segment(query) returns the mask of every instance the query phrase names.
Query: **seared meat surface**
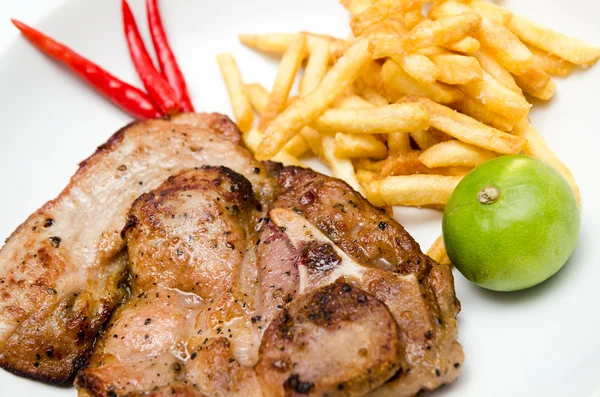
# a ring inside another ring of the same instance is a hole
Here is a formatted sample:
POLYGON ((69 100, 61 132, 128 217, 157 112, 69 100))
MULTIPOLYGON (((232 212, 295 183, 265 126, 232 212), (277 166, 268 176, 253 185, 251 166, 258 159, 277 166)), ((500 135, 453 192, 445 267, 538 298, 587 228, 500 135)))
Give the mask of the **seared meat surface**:
POLYGON ((49 382, 68 384, 74 377, 81 396, 299 397, 304 396, 410 396, 455 380, 463 363, 462 347, 457 343, 457 315, 461 307, 455 296, 451 269, 428 258, 403 227, 343 182, 308 170, 256 162, 250 153, 240 146, 240 132, 224 115, 188 114, 173 118, 133 124, 118 133, 85 162, 60 196, 35 213, 9 238, 0 255, 0 366, 13 372, 49 382))
POLYGON ((185 114, 169 120, 157 120, 133 124, 118 132, 92 156, 83 162, 69 184, 60 195, 37 211, 10 236, 0 254, 0 366, 15 373, 52 383, 69 384, 77 371, 87 360, 98 332, 125 293, 126 258, 123 252, 125 244, 120 235, 132 202, 143 193, 156 187, 168 177, 183 169, 209 164, 226 165, 251 180, 260 199, 266 203, 273 194, 273 184, 262 164, 255 161, 250 153, 239 145, 240 134, 235 125, 226 117, 218 114, 185 114))
POLYGON ((260 216, 250 183, 246 178, 226 168, 205 167, 200 169, 185 171, 169 179, 157 189, 138 198, 133 205, 124 234, 130 260, 132 298, 118 308, 97 345, 88 368, 79 374, 77 382, 79 387, 95 396, 123 396, 154 392, 179 386, 192 395, 223 396, 261 396, 260 388, 251 367, 242 367, 235 356, 236 343, 256 339, 256 346, 247 347, 257 351, 259 342, 257 325, 252 321, 253 299, 242 292, 254 286, 243 274, 248 258, 246 245, 254 233, 253 226, 260 216))
MULTIPOLYGON (((284 168, 279 177, 282 190, 269 211, 270 224, 262 233, 258 257, 270 259, 259 263, 260 302, 270 318, 286 317, 285 301, 270 307, 282 296, 294 306, 298 296, 327 285, 342 277, 359 288, 373 295, 387 306, 396 321, 399 331, 401 359, 397 371, 385 385, 375 391, 373 395, 412 396, 422 389, 432 390, 441 385, 455 380, 463 361, 462 349, 457 341, 457 326, 456 319, 460 306, 455 296, 451 269, 435 262, 422 253, 418 245, 400 224, 370 204, 343 182, 311 171, 297 168, 284 168), (277 258, 269 258, 270 250, 278 253, 277 258), (269 287, 281 285, 282 290, 269 287)), ((362 395, 349 393, 346 386, 347 395, 362 395)))

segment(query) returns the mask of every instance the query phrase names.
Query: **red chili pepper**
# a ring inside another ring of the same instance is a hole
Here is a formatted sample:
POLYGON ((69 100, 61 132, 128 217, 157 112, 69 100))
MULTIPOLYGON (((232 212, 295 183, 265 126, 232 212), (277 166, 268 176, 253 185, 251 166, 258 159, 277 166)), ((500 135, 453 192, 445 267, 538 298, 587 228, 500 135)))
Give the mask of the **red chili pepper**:
POLYGON ((164 78, 167 80, 175 92, 181 105, 181 110, 187 112, 194 112, 194 108, 188 93, 186 82, 170 46, 167 38, 158 6, 158 0, 147 0, 147 16, 153 43, 158 58, 160 69, 164 78))
POLYGON ((11 21, 33 45, 49 56, 65 65, 76 74, 88 83, 108 99, 126 111, 138 118, 145 119, 160 117, 161 115, 147 94, 115 77, 100 67, 76 53, 64 45, 59 43, 40 32, 16 20, 11 21))
POLYGON ((122 6, 125 35, 127 40, 132 60, 137 71, 149 95, 155 103, 164 114, 172 115, 179 112, 180 106, 175 93, 169 84, 156 69, 143 42, 133 15, 129 6, 126 0, 122 0, 122 6))

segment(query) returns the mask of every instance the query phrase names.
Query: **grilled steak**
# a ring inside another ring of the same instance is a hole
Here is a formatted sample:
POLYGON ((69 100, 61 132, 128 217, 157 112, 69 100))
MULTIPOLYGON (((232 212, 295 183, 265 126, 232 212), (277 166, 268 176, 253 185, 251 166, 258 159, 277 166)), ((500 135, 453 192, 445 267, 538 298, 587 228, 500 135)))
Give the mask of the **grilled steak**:
POLYGON ((76 382, 81 396, 192 396, 196 397, 254 396, 410 396, 456 380, 464 357, 458 342, 456 316, 461 306, 455 296, 451 269, 428 258, 401 225, 368 202, 344 182, 304 169, 259 163, 241 146, 239 130, 224 115, 188 115, 136 124, 121 130, 84 163, 62 194, 34 214, 10 237, 0 255, 0 366, 18 374, 60 384, 70 383, 81 366, 76 382))
POLYGON ((78 387, 95 396, 125 396, 171 389, 178 384, 189 395, 226 396, 261 396, 260 388, 251 366, 242 367, 235 356, 243 349, 257 350, 260 341, 256 321, 252 321, 253 300, 249 293, 256 284, 244 276, 244 266, 255 265, 248 256, 247 244, 255 232, 253 227, 260 215, 250 184, 246 178, 226 168, 207 167, 202 169, 185 171, 169 179, 157 189, 138 198, 134 203, 124 235, 127 243, 130 262, 132 298, 117 309, 96 348, 88 368, 80 373, 77 380, 78 387))
MULTIPOLYGON (((272 327, 288 315, 288 307, 293 307, 303 294, 322 288, 341 278, 376 297, 387 306, 399 327, 401 359, 394 374, 385 385, 375 391, 373 395, 411 396, 423 389, 432 390, 441 385, 455 380, 463 360, 462 349, 456 340, 457 332, 456 316, 460 308, 454 293, 453 277, 449 267, 438 264, 423 254, 414 240, 398 223, 371 205, 344 182, 299 168, 285 168, 278 177, 283 190, 273 204, 269 213, 270 223, 262 234, 258 257, 266 259, 259 263, 260 304, 270 318, 275 318, 272 327), (268 257, 271 251, 277 252, 276 257, 268 257), (282 285, 282 290, 268 287, 282 285)), ((302 373, 296 368, 294 373, 306 382, 318 384, 319 380, 310 377, 330 375, 327 371, 302 373)), ((327 395, 362 395, 364 390, 355 390, 345 385, 343 394, 328 390, 327 395)), ((272 352, 263 345, 261 349, 262 359, 267 360, 272 352)), ((349 364, 361 359, 356 351, 354 358, 345 358, 349 364)), ((262 377, 273 388, 273 376, 262 377)), ((272 365, 267 361, 262 361, 260 365, 272 365)), ((279 386, 283 391, 286 385, 280 382, 279 386)), ((346 351, 339 345, 339 354, 346 351)), ((374 380, 372 390, 378 385, 374 380)), ((339 357, 330 357, 334 362, 339 357)))
POLYGON ((87 360, 98 332, 125 293, 124 282, 126 265, 125 244, 120 235, 132 202, 143 193, 156 187, 169 176, 183 169, 208 164, 227 165, 252 181, 260 200, 266 202, 273 194, 273 185, 265 167, 254 160, 250 152, 240 146, 240 133, 230 120, 218 114, 186 114, 167 120, 157 120, 133 124, 118 132, 92 156, 83 162, 69 184, 61 194, 38 210, 10 236, 0 254, 0 366, 14 373, 52 383, 69 384, 77 371, 87 360))

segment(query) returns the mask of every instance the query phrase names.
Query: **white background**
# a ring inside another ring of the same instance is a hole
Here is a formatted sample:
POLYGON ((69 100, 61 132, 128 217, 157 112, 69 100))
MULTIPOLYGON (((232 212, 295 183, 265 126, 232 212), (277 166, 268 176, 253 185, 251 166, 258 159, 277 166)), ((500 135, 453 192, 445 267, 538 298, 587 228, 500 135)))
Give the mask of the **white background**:
POLYGON ((13 18, 20 20, 24 23, 32 25, 58 5, 64 2, 64 0, 0 0, 0 56, 5 49, 18 35, 18 30, 10 23, 10 19, 13 18))

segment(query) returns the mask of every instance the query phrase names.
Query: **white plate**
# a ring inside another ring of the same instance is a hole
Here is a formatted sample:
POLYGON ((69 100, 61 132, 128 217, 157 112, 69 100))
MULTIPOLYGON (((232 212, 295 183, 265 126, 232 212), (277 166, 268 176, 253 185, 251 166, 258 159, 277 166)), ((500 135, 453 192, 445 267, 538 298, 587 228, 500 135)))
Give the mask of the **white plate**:
MULTIPOLYGON (((466 360, 459 381, 434 393, 438 396, 600 396, 600 316, 597 311, 600 300, 600 245, 597 241, 600 222, 598 163, 598 106, 596 90, 600 85, 600 66, 583 73, 577 72, 565 81, 557 81, 558 93, 549 105, 537 104, 530 117, 558 154, 571 168, 579 182, 584 202, 581 239, 576 252, 567 265, 558 275, 542 285, 520 293, 504 294, 488 292, 471 285, 457 273, 456 279, 457 294, 464 306, 460 317, 460 341, 465 348, 466 360)), ((0 237, 6 237, 32 212, 60 192, 76 169, 77 163, 89 155, 115 131, 130 119, 64 70, 32 48, 24 39, 19 39, 0 56, 0 104, 2 123, 0 130, 1 209, 0 237)), ((172 44, 191 87, 191 93, 197 109, 232 113, 214 57, 220 51, 232 52, 240 64, 245 82, 258 81, 270 87, 275 71, 275 61, 246 49, 237 42, 236 34, 243 32, 290 32, 308 30, 344 36, 348 34, 346 13, 336 0, 218 0, 171 0, 162 2, 165 20, 172 44)), ((89 57, 126 80, 138 84, 122 33, 119 0, 109 1, 68 1, 35 26, 89 57)), ((600 6, 596 0, 574 0, 563 2, 505 0, 504 4, 519 13, 600 46, 600 31, 597 24, 600 6)), ((398 218, 426 249, 440 233, 440 215, 435 211, 404 209, 397 212, 398 218)), ((0 396, 75 396, 75 389, 58 389, 16 377, 0 370, 0 396)), ((139 21, 144 21, 143 0, 132 0, 139 21)))

